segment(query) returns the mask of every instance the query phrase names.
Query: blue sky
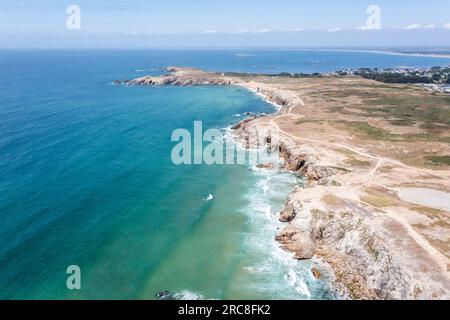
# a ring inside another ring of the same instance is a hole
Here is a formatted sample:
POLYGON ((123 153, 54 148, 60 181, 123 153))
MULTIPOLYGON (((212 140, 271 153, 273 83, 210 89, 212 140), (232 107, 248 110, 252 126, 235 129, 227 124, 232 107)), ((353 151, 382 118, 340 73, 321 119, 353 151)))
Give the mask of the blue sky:
POLYGON ((450 46, 450 0, 369 0, 320 0, 312 1, 290 0, 208 0, 166 0, 162 1, 148 0, 109 1, 103 0, 33 0, 18 0, 10 1, 0 0, 0 47, 190 47, 265 46, 305 47, 324 46, 450 46), (381 10, 381 30, 364 31, 360 28, 365 25, 368 17, 366 10, 369 5, 377 5, 381 10), (66 10, 69 5, 78 5, 81 10, 81 30, 67 30, 66 23, 68 16, 66 10))

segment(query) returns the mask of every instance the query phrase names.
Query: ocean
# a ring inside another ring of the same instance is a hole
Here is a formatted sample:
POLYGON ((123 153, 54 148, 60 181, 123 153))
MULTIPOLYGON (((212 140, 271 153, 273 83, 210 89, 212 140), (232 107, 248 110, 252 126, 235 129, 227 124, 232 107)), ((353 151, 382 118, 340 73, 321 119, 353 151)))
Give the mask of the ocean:
POLYGON ((168 290, 179 299, 339 299, 330 284, 331 276, 326 273, 320 281, 313 278, 310 267, 321 265, 316 261, 295 261, 275 243, 274 236, 282 226, 278 221, 278 215, 290 191, 303 182, 291 174, 266 172, 244 165, 174 165, 171 160, 171 133, 177 128, 192 130, 195 119, 203 121, 203 127, 224 130, 248 113, 273 112, 274 108, 252 93, 238 87, 135 87, 113 86, 112 81, 119 79, 128 79, 148 74, 161 74, 166 66, 175 65, 199 67, 207 70, 264 73, 293 72, 321 72, 360 67, 433 66, 450 64, 450 59, 362 52, 230 49, 226 50, 0 50, 0 299, 153 299, 158 292, 168 290), (81 269, 81 290, 68 290, 66 268, 75 264, 81 269))

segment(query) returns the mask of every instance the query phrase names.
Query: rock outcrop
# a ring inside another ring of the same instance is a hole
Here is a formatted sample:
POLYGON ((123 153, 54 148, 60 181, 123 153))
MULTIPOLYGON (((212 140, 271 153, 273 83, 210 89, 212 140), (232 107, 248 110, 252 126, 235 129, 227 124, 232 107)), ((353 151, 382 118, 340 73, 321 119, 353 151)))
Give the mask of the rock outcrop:
POLYGON ((280 219, 278 219, 282 222, 291 222, 297 215, 301 210, 302 208, 301 204, 295 201, 293 201, 289 198, 286 203, 284 208, 280 215, 280 219))
POLYGON ((256 116, 251 116, 243 120, 236 124, 231 127, 232 130, 244 129, 247 124, 252 121, 262 116, 254 115, 256 116))
MULTIPOLYGON (((310 210, 302 205, 302 190, 297 189, 289 198, 286 207, 281 214, 283 221, 287 211, 292 213, 292 208, 302 208, 299 213, 276 238, 283 248, 293 253, 295 259, 309 259, 316 256, 327 263, 331 268, 336 278, 335 283, 339 290, 354 299, 430 299, 436 296, 445 297, 445 287, 448 281, 437 273, 436 278, 423 281, 411 268, 410 257, 403 257, 397 252, 392 252, 392 246, 387 246, 385 242, 386 237, 384 227, 374 225, 372 222, 377 219, 373 212, 358 208, 356 204, 349 203, 348 208, 334 211, 310 210)), ((402 226, 393 224, 392 227, 402 233, 402 226)))
POLYGON ((158 292, 155 296, 155 299, 158 300, 175 300, 174 296, 168 291, 165 290, 165 291, 158 292))
POLYGON ((291 152, 285 144, 281 144, 279 148, 281 158, 283 158, 285 163, 284 166, 286 170, 290 171, 295 172, 300 175, 305 177, 308 181, 310 185, 315 183, 318 184, 322 184, 328 178, 336 174, 336 169, 330 167, 318 165, 318 160, 316 156, 306 154, 296 155, 291 152))
POLYGON ((311 270, 311 271, 313 275, 316 279, 320 279, 321 277, 321 273, 317 268, 313 267, 311 270))
POLYGON ((282 95, 281 95, 279 91, 270 90, 257 87, 256 92, 264 96, 264 98, 268 101, 277 105, 281 107, 286 107, 294 105, 295 101, 292 96, 282 95))
POLYGON ((258 164, 257 167, 259 169, 270 170, 274 169, 275 165, 272 163, 261 163, 263 164, 258 164))
POLYGON ((117 80, 113 82, 116 84, 123 84, 131 86, 160 86, 164 85, 181 86, 217 85, 228 85, 232 84, 232 80, 224 75, 217 73, 205 72, 198 69, 192 68, 168 67, 167 70, 170 73, 160 76, 147 76, 136 78, 131 80, 119 81, 117 80))
POLYGON ((281 244, 283 249, 295 253, 294 258, 300 260, 310 259, 314 256, 316 251, 316 247, 313 239, 311 239, 309 235, 292 226, 288 226, 276 237, 276 241, 277 241, 281 244))

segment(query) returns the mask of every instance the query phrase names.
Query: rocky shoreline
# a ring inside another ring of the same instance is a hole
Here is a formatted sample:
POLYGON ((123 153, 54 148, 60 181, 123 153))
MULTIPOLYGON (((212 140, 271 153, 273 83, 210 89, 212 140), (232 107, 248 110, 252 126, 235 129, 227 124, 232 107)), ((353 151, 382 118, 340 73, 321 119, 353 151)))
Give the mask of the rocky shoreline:
MULTIPOLYGON (((307 182, 307 189, 297 187, 288 198, 285 206, 280 215, 280 221, 288 224, 276 237, 282 248, 293 253, 293 259, 305 260, 316 257, 330 267, 335 277, 335 285, 342 294, 353 299, 441 299, 449 296, 448 288, 450 284, 448 277, 435 265, 427 265, 427 259, 416 243, 410 239, 404 225, 383 215, 381 211, 369 206, 350 192, 343 199, 334 195, 347 193, 341 185, 342 177, 347 170, 338 156, 334 157, 326 150, 313 141, 300 146, 289 133, 284 132, 275 125, 273 114, 243 120, 232 128, 237 136, 242 138, 254 134, 255 129, 266 128, 281 130, 280 141, 274 141, 270 137, 270 143, 279 148, 280 157, 284 160, 284 169, 305 178, 307 182), (402 241, 412 251, 399 254, 388 232, 395 232, 402 236, 402 241), (416 272, 420 269, 427 269, 426 277, 416 272), (423 262, 414 262, 415 255, 423 258, 423 262)), ((163 85, 185 86, 190 85, 238 85, 261 95, 264 99, 278 107, 277 115, 286 115, 292 117, 290 110, 304 103, 299 97, 286 90, 261 83, 258 78, 236 78, 217 73, 209 73, 190 68, 169 67, 169 75, 158 77, 143 77, 120 83, 127 85, 142 85, 146 86, 163 85)), ((262 169, 273 170, 272 164, 261 164, 262 169)), ((320 270, 312 270, 315 277, 320 277, 320 270)))
MULTIPOLYGON (((316 257, 332 270, 335 277, 334 284, 342 296, 354 299, 415 299, 419 298, 414 291, 417 285, 412 279, 405 277, 406 272, 392 260, 392 254, 382 245, 370 224, 366 224, 365 219, 375 218, 368 212, 363 212, 367 217, 363 217, 360 212, 356 214, 351 211, 333 212, 310 209, 302 203, 311 201, 305 195, 305 189, 296 187, 288 198, 284 208, 280 214, 279 220, 288 225, 274 238, 285 251, 293 252, 293 259, 306 260, 316 257)), ((317 187, 329 185, 332 177, 337 174, 337 170, 330 166, 321 165, 319 159, 313 154, 297 154, 280 141, 280 155, 284 162, 284 169, 298 175, 306 178, 309 191, 313 191, 317 187)), ((243 135, 252 125, 252 120, 241 122, 238 135, 243 135)))

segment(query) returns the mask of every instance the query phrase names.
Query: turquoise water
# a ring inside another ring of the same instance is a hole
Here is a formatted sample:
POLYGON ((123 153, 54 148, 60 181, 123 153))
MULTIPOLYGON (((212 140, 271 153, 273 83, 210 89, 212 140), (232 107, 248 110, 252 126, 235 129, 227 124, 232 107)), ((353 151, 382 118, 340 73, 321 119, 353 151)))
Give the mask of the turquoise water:
POLYGON ((168 290, 183 298, 210 298, 327 299, 336 297, 328 285, 327 276, 321 281, 314 280, 309 270, 314 262, 296 262, 279 249, 273 240, 278 228, 277 215, 290 191, 300 181, 288 174, 273 174, 254 170, 247 166, 174 166, 170 160, 172 130, 179 128, 192 129, 194 120, 202 120, 204 128, 225 128, 238 120, 234 115, 249 112, 270 112, 274 109, 254 95, 238 87, 134 88, 112 86, 111 80, 135 77, 144 73, 158 74, 166 65, 188 65, 223 71, 277 72, 281 71, 304 72, 326 71, 360 65, 383 67, 402 65, 429 66, 449 62, 443 59, 359 53, 348 54, 327 52, 247 51, 245 56, 237 54, 242 51, 2 51, 0 55, 0 299, 152 299, 157 291, 168 290), (68 265, 80 265, 82 291, 69 291, 66 287, 68 265), (209 194, 215 195, 212 201, 205 200, 209 194))

